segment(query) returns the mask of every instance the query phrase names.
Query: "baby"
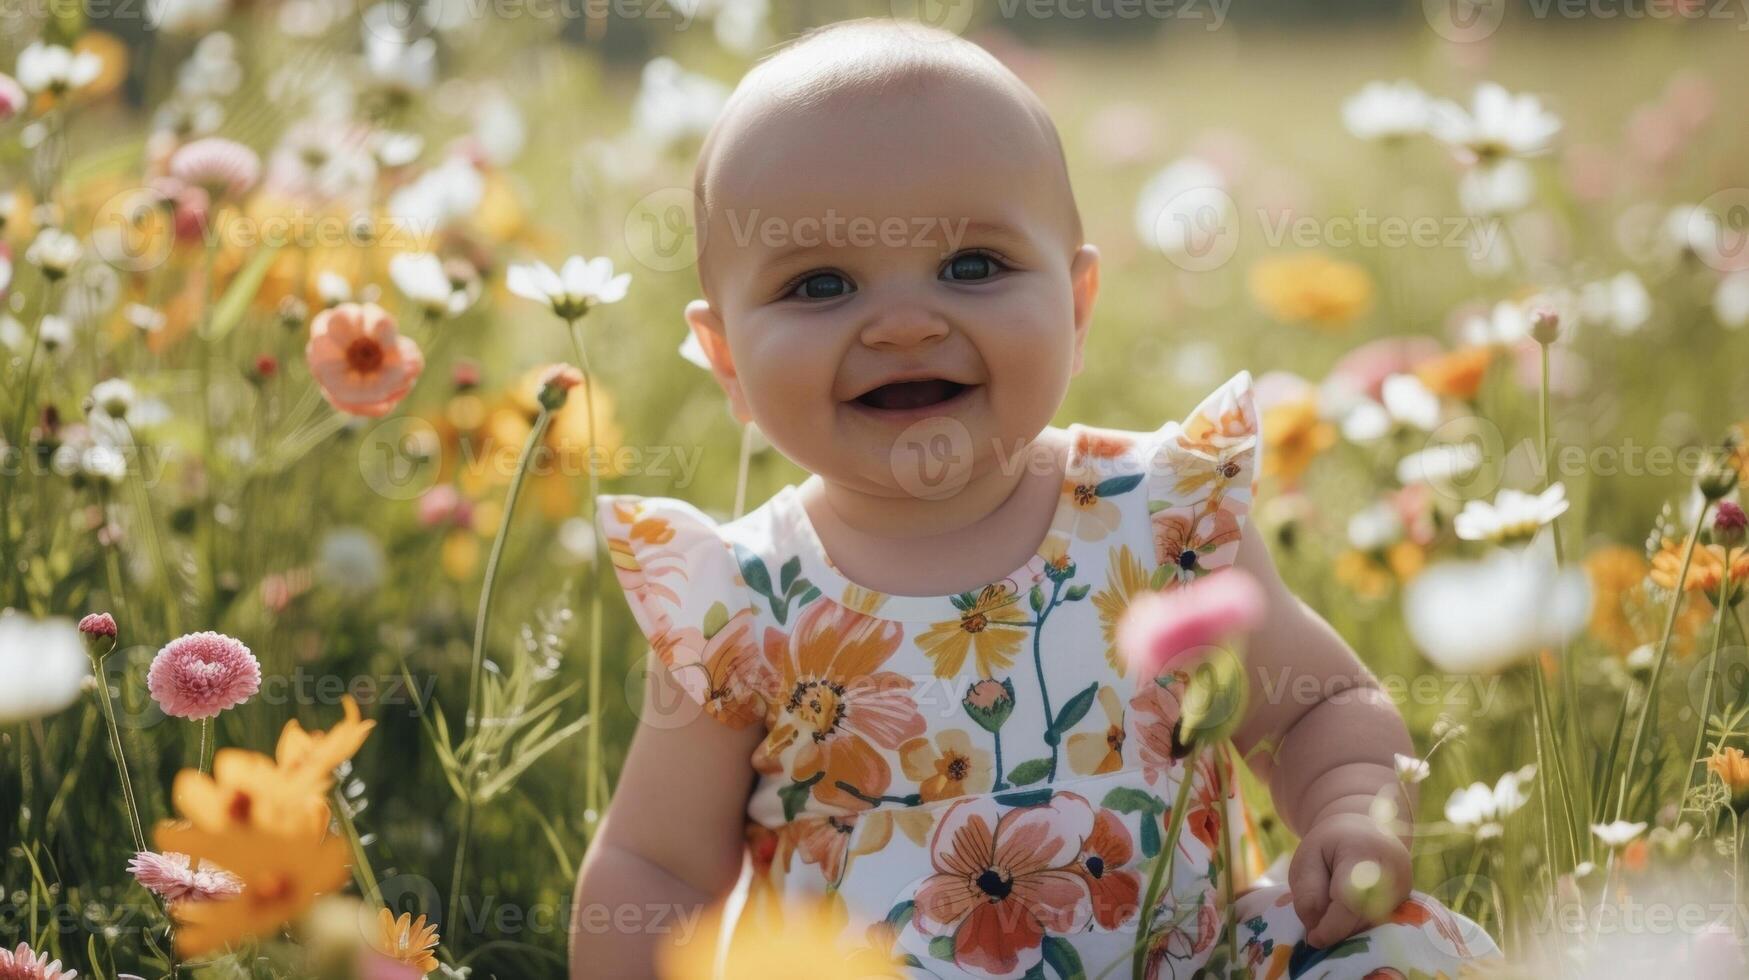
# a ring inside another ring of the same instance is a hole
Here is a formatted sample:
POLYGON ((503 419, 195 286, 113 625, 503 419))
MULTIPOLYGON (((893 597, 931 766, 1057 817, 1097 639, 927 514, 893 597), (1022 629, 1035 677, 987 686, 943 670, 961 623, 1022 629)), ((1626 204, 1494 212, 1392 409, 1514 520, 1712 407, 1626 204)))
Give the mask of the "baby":
MULTIPOLYGON (((766 922, 806 900, 827 903, 844 947, 917 977, 1094 976, 1145 948, 1149 975, 1184 977, 1236 950, 1236 970, 1266 977, 1448 975, 1497 950, 1479 927, 1410 889, 1410 791, 1396 778, 1393 754, 1414 752, 1401 718, 1342 638, 1284 587, 1247 516, 1258 468, 1258 414, 1248 373, 1229 379, 1186 419, 1146 433, 1049 426, 1081 361, 1099 284, 1099 252, 1085 241, 1056 130, 1036 96, 989 54, 961 38, 913 26, 863 20, 812 33, 750 71, 705 142, 697 168, 700 298, 685 315, 735 413, 812 476, 730 523, 674 499, 607 495, 598 503, 616 572, 657 663, 616 795, 580 872, 578 923, 593 909, 695 908, 731 893, 749 857, 753 874, 743 920, 766 922), (1269 604, 1244 650, 1252 695, 1231 744, 1271 792, 1277 813, 1301 837, 1283 885, 1256 885, 1256 844, 1225 752, 1191 753, 1178 737, 1183 673, 1142 676, 1115 651, 1115 627, 1128 602, 1150 588, 1170 589, 1232 565, 1251 573, 1269 604), (1182 780, 1192 780, 1171 876, 1153 912, 1141 907, 1182 780)), ((661 944, 716 944, 717 936, 576 927, 572 976, 650 976, 661 944)))

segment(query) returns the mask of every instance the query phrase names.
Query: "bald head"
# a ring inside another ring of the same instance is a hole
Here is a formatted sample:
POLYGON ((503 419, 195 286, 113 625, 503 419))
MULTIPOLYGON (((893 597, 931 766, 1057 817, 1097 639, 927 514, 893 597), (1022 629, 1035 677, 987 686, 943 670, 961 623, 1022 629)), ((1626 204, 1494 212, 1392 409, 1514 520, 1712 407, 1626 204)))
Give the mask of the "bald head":
POLYGON ((774 175, 791 175, 797 182, 779 181, 799 194, 815 193, 822 208, 837 208, 828 189, 802 172, 800 150, 811 141, 832 141, 846 159, 838 162, 812 153, 812 164, 829 166, 848 177, 843 165, 875 160, 857 146, 886 149, 883 171, 918 185, 939 178, 961 161, 974 166, 983 155, 999 159, 1001 167, 1027 174, 1032 206, 1059 226, 1064 244, 1071 250, 1082 244, 1082 229, 1056 127, 1036 95, 987 51, 951 33, 913 23, 869 19, 840 23, 809 33, 754 68, 742 80, 703 143, 695 173, 694 188, 698 207, 700 273, 709 295, 713 248, 733 243, 732 213, 768 210, 774 175))

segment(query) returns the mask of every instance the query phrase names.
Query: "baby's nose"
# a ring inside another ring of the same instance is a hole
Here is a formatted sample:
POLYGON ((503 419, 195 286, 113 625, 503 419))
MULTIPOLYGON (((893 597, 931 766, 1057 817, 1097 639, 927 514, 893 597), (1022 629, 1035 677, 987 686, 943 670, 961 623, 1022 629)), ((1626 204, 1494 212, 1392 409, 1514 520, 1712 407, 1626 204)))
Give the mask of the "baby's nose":
POLYGON ((861 336, 862 343, 870 348, 901 349, 936 342, 946 337, 950 329, 947 320, 938 313, 922 305, 908 303, 889 307, 875 314, 862 329, 861 336))

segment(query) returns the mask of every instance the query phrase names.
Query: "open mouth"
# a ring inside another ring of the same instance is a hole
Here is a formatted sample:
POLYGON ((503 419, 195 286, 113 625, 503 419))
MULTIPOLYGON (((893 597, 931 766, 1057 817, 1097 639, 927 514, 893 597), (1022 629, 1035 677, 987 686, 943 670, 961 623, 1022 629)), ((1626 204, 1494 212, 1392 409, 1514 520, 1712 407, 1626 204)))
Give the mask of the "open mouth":
POLYGON ((854 399, 857 404, 883 411, 911 411, 943 405, 969 390, 973 386, 943 379, 930 378, 889 383, 870 390, 854 399))

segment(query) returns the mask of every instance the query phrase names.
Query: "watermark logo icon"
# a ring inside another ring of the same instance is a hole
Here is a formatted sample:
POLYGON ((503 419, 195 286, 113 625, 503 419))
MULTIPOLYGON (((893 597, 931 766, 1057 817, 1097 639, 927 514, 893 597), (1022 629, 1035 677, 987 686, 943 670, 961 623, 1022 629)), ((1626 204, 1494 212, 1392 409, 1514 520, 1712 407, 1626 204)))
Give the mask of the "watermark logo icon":
POLYGON ((1436 34, 1449 41, 1460 43, 1471 43, 1481 41, 1493 35, 1503 22, 1505 14, 1505 0, 1423 0, 1422 6, 1425 18, 1436 34))
POLYGON ((628 210, 623 229, 623 238, 630 254, 643 266, 657 272, 675 272, 692 266, 704 241, 705 227, 694 220, 694 216, 703 214, 702 204, 688 188, 671 187, 657 190, 641 198, 628 210))
POLYGON ((419 418, 401 417, 373 426, 359 442, 358 461, 361 473, 367 485, 376 493, 391 500, 409 500, 419 497, 435 485, 442 459, 441 444, 437 431, 429 422, 419 418))
POLYGON ((957 494, 969 481, 972 472, 973 450, 971 434, 964 424, 949 416, 935 416, 912 424, 899 434, 890 452, 890 467, 897 486, 918 499, 941 500, 957 494))

